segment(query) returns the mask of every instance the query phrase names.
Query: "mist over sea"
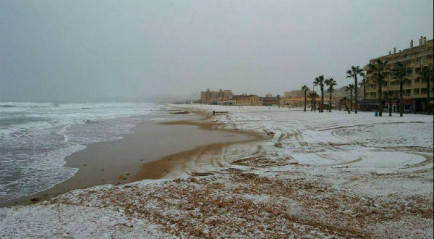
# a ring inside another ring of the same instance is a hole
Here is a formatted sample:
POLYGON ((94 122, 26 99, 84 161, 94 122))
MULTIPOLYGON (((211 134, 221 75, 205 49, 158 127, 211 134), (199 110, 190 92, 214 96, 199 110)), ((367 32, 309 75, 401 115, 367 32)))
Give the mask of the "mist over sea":
POLYGON ((12 199, 33 194, 47 189, 73 176, 77 169, 64 167, 66 156, 85 148, 87 144, 118 139, 126 134, 131 133, 131 129, 139 123, 150 119, 150 115, 157 115, 159 106, 149 103, 96 103, 74 104, 32 103, 0 102, 0 203, 12 199))

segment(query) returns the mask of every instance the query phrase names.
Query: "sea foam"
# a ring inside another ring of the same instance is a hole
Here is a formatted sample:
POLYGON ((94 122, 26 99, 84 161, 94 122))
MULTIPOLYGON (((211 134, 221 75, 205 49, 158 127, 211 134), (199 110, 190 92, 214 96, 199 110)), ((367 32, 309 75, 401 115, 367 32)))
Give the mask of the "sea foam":
POLYGON ((76 173, 78 169, 65 167, 65 157, 85 148, 87 144, 118 139, 124 135, 130 133, 132 128, 147 118, 143 115, 150 115, 157 106, 153 104, 137 103, 106 103, 68 104, 36 103, 28 102, 24 103, 8 102, 0 103, 0 203, 16 198, 33 194, 47 189, 70 178, 76 173))

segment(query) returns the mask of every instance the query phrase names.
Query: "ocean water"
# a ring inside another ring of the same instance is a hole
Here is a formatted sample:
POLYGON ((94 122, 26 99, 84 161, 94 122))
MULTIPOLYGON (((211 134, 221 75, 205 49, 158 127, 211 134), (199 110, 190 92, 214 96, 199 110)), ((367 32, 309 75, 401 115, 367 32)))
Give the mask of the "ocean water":
POLYGON ((76 104, 30 103, 0 102, 0 203, 12 199, 33 194, 47 189, 58 183, 62 182, 73 176, 77 169, 64 167, 65 163, 65 157, 84 148, 91 143, 118 139, 126 134, 131 133, 131 129, 139 123, 150 119, 152 115, 158 114, 160 107, 154 104, 138 103, 98 103, 76 104))

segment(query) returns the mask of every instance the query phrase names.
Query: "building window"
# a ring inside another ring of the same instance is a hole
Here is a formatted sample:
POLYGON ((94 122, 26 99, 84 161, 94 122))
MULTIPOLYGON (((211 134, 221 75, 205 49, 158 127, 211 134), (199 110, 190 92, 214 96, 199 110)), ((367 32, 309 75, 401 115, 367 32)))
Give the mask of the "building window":
POLYGON ((414 89, 414 93, 415 95, 419 94, 419 89, 414 89))
POLYGON ((418 57, 418 63, 426 62, 425 61, 425 57, 418 57))
POLYGON ((384 95, 388 97, 391 96, 389 97, 393 97, 393 93, 395 92, 392 91, 388 91, 387 93, 386 91, 384 95))
POLYGON ((426 94, 427 92, 427 88, 422 88, 421 91, 422 94, 426 94))

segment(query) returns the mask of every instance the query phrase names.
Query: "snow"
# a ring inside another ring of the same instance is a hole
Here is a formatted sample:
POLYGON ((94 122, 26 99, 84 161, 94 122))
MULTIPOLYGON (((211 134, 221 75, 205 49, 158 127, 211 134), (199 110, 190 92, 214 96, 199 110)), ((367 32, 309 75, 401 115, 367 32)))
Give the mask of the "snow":
POLYGON ((167 234, 161 233, 157 225, 153 224, 146 220, 126 217, 123 213, 107 209, 81 206, 58 204, 39 204, 29 207, 9 208, 5 208, 0 211, 0 234, 2 238, 162 238, 173 238, 173 236, 167 234))
POLYGON ((280 236, 321 238, 342 237, 408 237, 431 238, 433 222, 433 116, 406 114, 402 117, 374 117, 373 112, 360 112, 356 115, 340 111, 322 113, 275 107, 187 105, 182 107, 208 111, 225 111, 229 113, 213 116, 209 121, 220 123, 220 127, 225 128, 253 131, 267 138, 263 141, 225 146, 222 151, 192 156, 185 171, 172 172, 169 177, 159 180, 148 180, 120 186, 108 185, 70 192, 50 201, 31 206, 6 208, 0 208, 0 237, 146 237, 276 237, 280 236))

